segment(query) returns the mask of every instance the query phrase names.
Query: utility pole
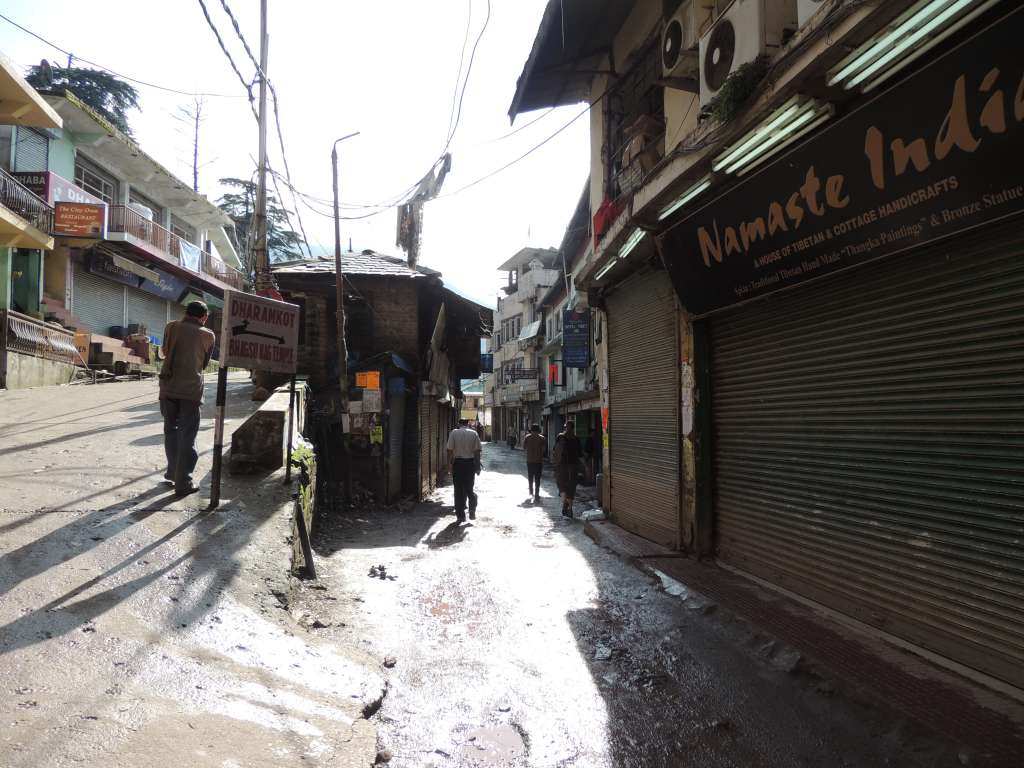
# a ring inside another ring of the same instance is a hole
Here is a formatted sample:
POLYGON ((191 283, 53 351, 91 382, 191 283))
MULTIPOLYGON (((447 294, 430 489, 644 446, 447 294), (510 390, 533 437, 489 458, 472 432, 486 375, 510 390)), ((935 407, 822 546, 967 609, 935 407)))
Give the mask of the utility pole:
POLYGON ((267 162, 267 99, 268 95, 267 68, 269 40, 267 30, 267 8, 268 0, 260 0, 260 38, 259 107, 259 150, 256 206, 253 223, 255 231, 253 250, 253 258, 256 274, 256 294, 280 300, 281 298, 270 270, 267 242, 267 190, 266 186, 267 162))
POLYGON ((339 368, 340 403, 342 418, 342 442, 344 493, 347 502, 351 497, 351 487, 349 453, 349 426, 345 423, 348 418, 348 385, 346 327, 344 303, 344 279, 342 266, 339 201, 338 162, 337 144, 359 134, 354 132, 336 140, 332 147, 333 207, 335 231, 336 319, 337 349, 339 368))

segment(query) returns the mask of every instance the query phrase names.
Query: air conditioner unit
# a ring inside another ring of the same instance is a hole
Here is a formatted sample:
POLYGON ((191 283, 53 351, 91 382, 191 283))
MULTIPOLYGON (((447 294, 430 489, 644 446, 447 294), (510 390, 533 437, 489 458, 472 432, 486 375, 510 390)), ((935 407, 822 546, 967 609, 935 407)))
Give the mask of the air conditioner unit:
POLYGON ((797 29, 796 6, 793 0, 734 0, 723 11, 699 41, 700 68, 700 102, 703 107, 714 98, 732 72, 764 54, 771 55, 781 47, 788 34, 797 29))
POLYGON ((662 35, 662 70, 664 78, 697 78, 699 70, 698 46, 702 28, 711 19, 712 9, 705 0, 685 0, 666 23, 662 35))
POLYGON ((797 7, 798 25, 802 29, 808 21, 827 0, 798 0, 797 7))

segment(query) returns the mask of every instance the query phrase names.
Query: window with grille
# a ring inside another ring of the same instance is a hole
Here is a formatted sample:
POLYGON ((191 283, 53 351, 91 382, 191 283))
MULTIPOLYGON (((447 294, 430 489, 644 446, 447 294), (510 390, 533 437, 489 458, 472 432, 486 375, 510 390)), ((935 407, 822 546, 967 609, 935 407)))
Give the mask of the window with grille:
POLYGON ((198 237, 195 228, 172 214, 171 219, 171 229, 172 233, 189 242, 198 245, 198 237))
POLYGON ((118 183, 117 179, 80 155, 76 156, 74 178, 75 184, 110 205, 116 204, 118 200, 118 183))
POLYGON ((129 198, 131 203, 144 206, 152 211, 153 216, 152 220, 158 224, 162 224, 163 218, 163 207, 154 200, 132 188, 129 192, 129 198))

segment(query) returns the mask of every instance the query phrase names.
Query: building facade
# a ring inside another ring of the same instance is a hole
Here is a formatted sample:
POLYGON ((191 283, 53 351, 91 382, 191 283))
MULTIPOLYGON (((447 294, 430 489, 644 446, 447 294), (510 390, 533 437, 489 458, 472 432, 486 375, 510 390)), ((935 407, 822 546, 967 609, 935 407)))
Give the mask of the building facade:
POLYGON ((556 249, 524 248, 498 268, 507 274, 507 282, 498 298, 494 332, 488 350, 493 356, 493 372, 489 392, 492 400, 494 439, 519 443, 531 424, 540 422, 545 381, 540 368, 541 360, 538 352, 542 337, 542 319, 538 304, 548 289, 560 279, 560 255, 556 249))
POLYGON ((1024 160, 1023 70, 1010 54, 1024 28, 1024 10, 1010 2, 883 3, 735 0, 731 2, 549 3, 515 95, 511 113, 590 100, 594 247, 575 282, 606 315, 608 344, 601 379, 602 406, 608 408, 607 507, 619 524, 645 536, 701 555, 1002 683, 1024 688, 1023 490, 1019 457, 1024 455, 1024 312, 1024 245, 1019 236, 1024 197, 1018 165, 1024 160))
MULTIPOLYGON (((65 363, 71 366, 89 363, 90 338, 99 337, 121 339, 130 332, 159 345, 167 321, 180 317, 185 303, 201 298, 213 309, 210 327, 219 333, 219 313, 225 289, 243 289, 246 279, 238 256, 225 229, 232 224, 226 214, 143 152, 139 146, 71 93, 62 91, 36 94, 60 120, 60 127, 43 130, 22 125, 0 125, 0 169, 52 212, 47 230, 49 249, 18 249, 5 261, 13 266, 6 308, 17 313, 15 329, 25 327, 30 334, 54 334, 57 326, 87 335, 76 354, 73 344, 65 363)), ((50 382, 11 376, 7 386, 30 386, 50 382)))
POLYGON ((448 480, 448 465, 445 447, 448 434, 456 424, 465 399, 460 387, 461 381, 480 377, 481 339, 491 333, 493 312, 445 288, 440 273, 421 266, 410 268, 403 259, 367 251, 342 253, 342 268, 344 273, 348 386, 348 409, 342 409, 336 316, 336 287, 334 259, 277 263, 272 269, 284 298, 301 306, 298 374, 307 378, 312 393, 306 423, 327 479, 344 482, 340 452, 347 432, 352 481, 390 504, 404 495, 422 499, 448 480))

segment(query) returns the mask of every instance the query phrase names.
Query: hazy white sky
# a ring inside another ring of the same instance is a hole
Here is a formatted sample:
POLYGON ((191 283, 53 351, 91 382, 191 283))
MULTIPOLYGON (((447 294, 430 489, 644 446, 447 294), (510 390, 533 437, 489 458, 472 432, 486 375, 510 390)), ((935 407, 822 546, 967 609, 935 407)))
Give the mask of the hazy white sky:
MULTIPOLYGON (((377 203, 407 188, 424 174, 444 146, 468 13, 473 10, 466 57, 486 16, 487 0, 270 0, 270 56, 268 72, 280 95, 286 147, 295 185, 316 197, 331 198, 330 147, 335 138, 357 130, 361 135, 340 144, 342 203, 377 203)), ((65 49, 125 75, 186 91, 243 94, 243 98, 208 98, 200 148, 200 190, 213 199, 219 196, 218 177, 251 175, 258 136, 243 90, 205 21, 198 0, 93 0, 4 0, 2 13, 65 49)), ((589 163, 588 121, 584 117, 517 165, 464 192, 427 204, 421 263, 443 271, 447 283, 473 298, 492 305, 499 280, 494 268, 524 245, 558 246, 583 186, 589 163)), ((491 0, 491 19, 477 51, 463 105, 458 131, 451 145, 454 165, 442 192, 450 192, 502 166, 554 133, 581 110, 581 106, 556 109, 515 135, 498 139, 542 114, 526 115, 510 127, 507 110, 546 0, 491 0)), ((185 180, 191 180, 191 139, 172 115, 191 99, 138 85, 142 110, 129 118, 142 147, 185 180)), ((342 243, 398 255, 393 209, 369 219, 342 222, 342 243)), ((24 67, 45 58, 63 65, 64 56, 0 19, 0 51, 24 67)), ((218 0, 205 2, 245 77, 252 78, 254 72, 218 0)), ((333 221, 304 207, 301 211, 312 248, 333 252, 333 221)), ((259 38, 258 0, 228 0, 254 50, 259 38)), ((270 134, 271 163, 282 169, 275 134, 270 134)))

